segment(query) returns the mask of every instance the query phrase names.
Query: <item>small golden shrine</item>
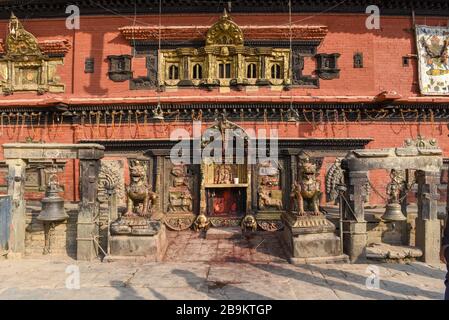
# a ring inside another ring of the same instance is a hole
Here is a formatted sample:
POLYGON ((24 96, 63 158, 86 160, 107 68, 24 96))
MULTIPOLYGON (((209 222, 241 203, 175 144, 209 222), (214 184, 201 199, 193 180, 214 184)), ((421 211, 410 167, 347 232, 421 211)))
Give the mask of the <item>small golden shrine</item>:
MULTIPOLYGON (((60 79, 56 72, 57 66, 63 64, 63 59, 60 54, 51 57, 43 52, 40 45, 37 40, 30 32, 26 31, 21 23, 16 16, 12 14, 9 22, 8 33, 5 43, 5 52, 0 57, 0 90, 7 95, 20 91, 36 91, 39 95, 48 92, 64 92, 64 85, 60 83, 60 79)), ((58 45, 58 40, 51 43, 58 45)), ((44 44, 51 44, 50 40, 44 44)))

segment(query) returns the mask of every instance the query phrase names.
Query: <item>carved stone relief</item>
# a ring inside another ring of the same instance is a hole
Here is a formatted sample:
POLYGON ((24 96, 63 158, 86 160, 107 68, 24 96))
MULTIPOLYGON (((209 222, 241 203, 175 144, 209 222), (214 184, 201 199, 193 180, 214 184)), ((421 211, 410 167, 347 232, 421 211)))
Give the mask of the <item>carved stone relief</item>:
POLYGON ((124 164, 122 160, 101 160, 101 164, 98 182, 98 199, 101 203, 105 203, 108 201, 108 197, 107 190, 112 188, 115 192, 118 204, 123 206, 125 203, 125 192, 124 169, 124 164))
POLYGON ((344 183, 344 172, 341 166, 341 159, 337 158, 333 164, 332 164, 327 173, 325 182, 326 186, 326 194, 328 202, 336 202, 338 197, 338 193, 337 186, 344 183))
POLYGON ((280 166, 276 163, 267 162, 259 164, 258 169, 258 208, 263 211, 270 210, 283 210, 282 191, 280 185, 280 166))
POLYGON ((168 186, 167 213, 164 219, 165 222, 168 227, 174 230, 184 230, 190 228, 195 221, 196 215, 193 213, 194 209, 194 198, 193 191, 194 185, 193 180, 193 176, 190 166, 183 164, 172 165, 167 180, 168 186))

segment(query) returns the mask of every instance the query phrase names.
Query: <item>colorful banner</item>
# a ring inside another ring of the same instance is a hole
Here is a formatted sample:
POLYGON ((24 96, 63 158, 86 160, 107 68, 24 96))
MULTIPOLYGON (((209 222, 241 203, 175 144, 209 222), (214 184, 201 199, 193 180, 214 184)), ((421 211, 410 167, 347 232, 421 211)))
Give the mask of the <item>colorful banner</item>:
POLYGON ((449 28, 445 27, 422 26, 416 25, 416 35, 418 59, 419 79, 421 94, 426 95, 449 95, 449 57, 448 53, 449 37, 449 28))

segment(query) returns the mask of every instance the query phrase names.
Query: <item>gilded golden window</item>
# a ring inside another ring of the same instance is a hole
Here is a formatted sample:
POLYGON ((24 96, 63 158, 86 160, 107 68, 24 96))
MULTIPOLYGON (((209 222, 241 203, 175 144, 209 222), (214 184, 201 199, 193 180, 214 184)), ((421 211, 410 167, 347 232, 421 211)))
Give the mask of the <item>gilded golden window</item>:
POLYGON ((249 63, 247 67, 247 78, 250 79, 256 79, 257 77, 257 65, 254 63, 249 63))
POLYGON ((274 79, 282 79, 282 69, 280 64, 276 63, 271 66, 271 78, 274 79))
POLYGON ((219 73, 218 77, 221 79, 230 79, 231 77, 231 63, 219 63, 219 73))
POLYGON ((169 80, 178 80, 179 78, 179 67, 176 65, 171 65, 169 68, 168 76, 169 80))
POLYGON ((199 80, 203 78, 202 70, 202 66, 200 64, 196 64, 193 66, 193 70, 192 77, 194 80, 199 80))
POLYGON ((258 80, 263 80, 274 86, 282 86, 290 83, 289 65, 290 61, 290 50, 286 48, 256 47, 245 46, 242 30, 232 20, 226 12, 223 17, 208 30, 204 47, 197 48, 191 47, 185 47, 173 49, 160 49, 159 54, 158 68, 166 71, 159 74, 159 84, 166 86, 204 86, 208 87, 221 86, 231 86, 258 85, 258 80))

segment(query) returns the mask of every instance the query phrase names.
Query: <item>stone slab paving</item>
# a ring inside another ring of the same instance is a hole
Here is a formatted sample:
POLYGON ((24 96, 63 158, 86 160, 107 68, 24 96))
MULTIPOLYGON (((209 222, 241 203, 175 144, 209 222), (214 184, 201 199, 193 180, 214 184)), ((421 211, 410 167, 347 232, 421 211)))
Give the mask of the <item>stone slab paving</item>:
POLYGON ((271 299, 390 299, 442 299, 444 287, 443 283, 444 273, 443 265, 433 266, 421 263, 402 265, 383 264, 373 265, 380 270, 380 289, 369 289, 366 285, 368 265, 319 265, 293 266, 286 263, 277 263, 193 262, 133 263, 119 262, 103 263, 99 261, 88 263, 62 259, 50 261, 41 259, 0 260, 0 299, 96 299, 100 300, 119 299, 191 299, 195 300, 212 299, 241 299, 248 300, 271 299), (66 268, 70 265, 77 265, 80 271, 80 290, 70 290, 66 288, 66 268))
POLYGON ((189 299, 193 300, 216 299, 224 300, 233 299, 255 300, 266 299, 307 299, 311 300, 348 299, 380 299, 385 300, 408 299, 443 299, 445 266, 420 263, 400 264, 332 264, 293 266, 287 263, 281 247, 276 236, 271 234, 245 239, 232 239, 206 240, 194 232, 169 233, 169 246, 164 261, 160 263, 130 262, 123 261, 109 262, 94 261, 89 263, 76 261, 66 257, 48 256, 39 256, 17 260, 0 260, 0 299, 61 299, 65 300, 86 299, 108 300, 113 299, 189 299), (80 280, 80 289, 69 290, 66 286, 66 280, 72 275, 66 272, 68 266, 79 268, 80 280), (372 288, 376 282, 371 281, 373 272, 379 275, 379 288, 372 288))

